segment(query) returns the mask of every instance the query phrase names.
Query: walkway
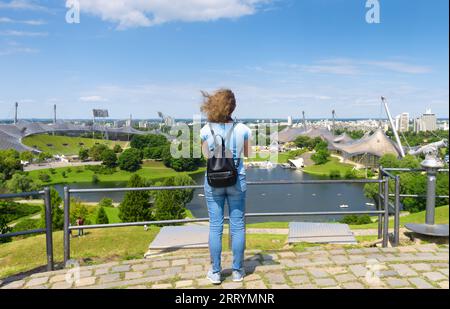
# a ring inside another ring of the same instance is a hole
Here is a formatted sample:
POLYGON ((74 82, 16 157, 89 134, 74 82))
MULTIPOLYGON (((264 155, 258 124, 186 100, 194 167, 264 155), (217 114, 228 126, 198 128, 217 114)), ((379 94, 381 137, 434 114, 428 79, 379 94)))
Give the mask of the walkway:
MULTIPOLYGON (((246 251, 245 267, 248 274, 243 283, 235 283, 230 280, 230 270, 224 270, 225 281, 218 288, 230 289, 243 288, 249 289, 268 288, 276 289, 285 288, 303 289, 308 288, 338 288, 353 289, 376 288, 449 288, 449 247, 426 244, 395 248, 375 248, 309 247, 302 251, 287 250, 268 253, 257 251, 246 251)), ((173 288, 214 288, 205 277, 205 273, 209 267, 209 256, 207 250, 178 252, 153 257, 149 259, 116 262, 100 265, 83 267, 76 269, 35 274, 21 280, 5 283, 2 288, 51 288, 55 289, 68 288, 93 288, 97 289, 114 288, 150 288, 154 289, 173 288), (72 279, 79 278, 76 282, 72 279)), ((231 258, 229 253, 224 253, 224 265, 230 266, 231 258)))

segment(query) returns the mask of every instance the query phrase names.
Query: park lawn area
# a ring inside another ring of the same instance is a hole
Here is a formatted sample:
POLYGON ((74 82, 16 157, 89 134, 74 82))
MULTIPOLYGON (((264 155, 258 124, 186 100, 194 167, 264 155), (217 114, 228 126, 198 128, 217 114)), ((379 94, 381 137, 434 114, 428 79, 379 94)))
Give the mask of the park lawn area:
POLYGON ((276 162, 272 162, 274 160, 270 160, 270 156, 268 157, 266 156, 270 155, 268 153, 264 153, 264 156, 262 156, 258 153, 253 157, 255 158, 249 158, 245 161, 248 162, 265 162, 269 160, 273 163, 279 163, 277 164, 287 163, 290 158, 290 156, 289 152, 279 152, 278 155, 278 160, 277 158, 276 162))
MULTIPOLYGON (((172 169, 165 167, 162 162, 152 161, 147 161, 143 164, 141 169, 133 173, 121 170, 118 167, 115 172, 109 175, 97 174, 94 172, 83 167, 67 167, 54 169, 54 174, 52 174, 50 169, 36 170, 28 172, 31 177, 35 180, 38 180, 41 173, 47 173, 50 177, 50 182, 45 183, 45 185, 49 185, 71 183, 90 183, 94 174, 96 174, 100 182, 127 182, 133 174, 136 174, 150 180, 157 180, 182 174, 172 169), (64 171, 66 177, 62 176, 64 171)), ((184 174, 191 175, 204 172, 204 168, 200 168, 199 170, 192 172, 183 172, 184 174)))
MULTIPOLYGON (((425 211, 407 215, 400 218, 400 223, 402 227, 408 223, 425 223, 425 211)), ((436 224, 449 224, 449 206, 436 207, 435 218, 436 224)), ((246 228, 288 228, 289 222, 269 222, 265 223, 260 223, 248 224, 246 228)), ((361 225, 350 225, 351 229, 378 229, 378 223, 374 221, 373 223, 361 225)), ((392 216, 390 219, 390 228, 393 228, 394 224, 394 220, 392 216)))
POLYGON ((120 141, 103 140, 99 139, 85 138, 80 137, 60 136, 56 136, 45 134, 40 135, 34 135, 23 138, 22 143, 30 147, 36 147, 41 151, 49 153, 53 155, 78 155, 80 148, 90 148, 97 143, 106 145, 112 149, 118 143, 123 149, 128 147, 128 142, 120 141), (53 146, 48 146, 49 143, 53 146))
MULTIPOLYGON (((126 227, 124 228, 118 228, 91 230, 85 231, 85 236, 80 238, 74 236, 71 241, 71 257, 80 261, 84 264, 97 264, 117 260, 141 259, 147 250, 149 244, 155 237, 159 231, 160 227, 149 227, 149 231, 144 231, 144 227, 126 227)), ((16 274, 34 269, 46 265, 45 235, 38 235, 38 236, 14 240, 10 243, 0 244, 0 278, 4 278, 16 274)), ((63 233, 59 231, 53 234, 54 248, 54 258, 57 263, 61 263, 63 259, 63 233)))
POLYGON ((340 163, 338 158, 334 157, 331 157, 329 161, 327 163, 320 165, 313 165, 305 166, 302 170, 306 173, 315 175, 320 176, 329 176, 331 171, 339 171, 342 178, 345 174, 345 173, 352 170, 354 166, 353 165, 344 163, 340 163))

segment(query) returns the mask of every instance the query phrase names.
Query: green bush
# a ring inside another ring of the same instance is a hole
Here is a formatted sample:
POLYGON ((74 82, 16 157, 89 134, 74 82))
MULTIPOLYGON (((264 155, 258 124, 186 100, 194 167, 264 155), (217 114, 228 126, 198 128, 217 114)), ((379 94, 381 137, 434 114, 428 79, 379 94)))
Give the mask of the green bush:
POLYGON ((41 180, 43 182, 49 182, 51 181, 51 177, 46 173, 41 173, 43 172, 39 173, 38 177, 40 181, 41 180))
POLYGON ((113 200, 110 198, 104 198, 102 199, 101 199, 98 205, 100 207, 113 207, 113 200))
POLYGON ((354 215, 347 215, 349 216, 345 216, 340 222, 345 224, 354 225, 362 225, 372 223, 372 221, 369 215, 364 215, 360 216, 354 215))
MULTIPOLYGON (((34 219, 29 218, 21 220, 13 227, 12 231, 15 232, 25 231, 30 230, 39 229, 40 227, 40 220, 38 219, 34 219)), ((32 236, 34 235, 29 235, 32 236)))
POLYGON ((347 179, 354 179, 358 178, 356 171, 352 169, 353 170, 347 170, 345 173, 344 178, 347 179))
POLYGON ((132 148, 124 151, 120 156, 118 162, 118 164, 121 170, 129 171, 130 172, 134 172, 140 169, 141 168, 142 160, 142 152, 137 149, 132 148))
MULTIPOLYGON (((50 195, 52 210, 52 221, 53 229, 56 230, 60 230, 63 228, 64 222, 64 212, 61 206, 62 202, 62 198, 60 197, 58 192, 54 188, 50 188, 50 195)), ((41 228, 45 228, 46 225, 45 220, 45 207, 44 204, 41 208, 41 213, 40 224, 41 228)))
POLYGON ((6 221, 8 223, 18 219, 24 217, 37 213, 41 210, 41 206, 37 205, 31 205, 18 203, 11 201, 0 201, 0 213, 6 221))
POLYGON ((100 182, 100 180, 98 176, 99 175, 93 174, 92 176, 92 180, 91 180, 93 184, 96 184, 100 182))
POLYGON ((100 207, 98 210, 96 220, 96 224, 109 224, 109 220, 105 211, 103 207, 100 207))
POLYGON ((329 177, 332 179, 337 179, 341 178, 341 172, 338 170, 331 170, 329 174, 329 177))
POLYGON ((115 153, 119 153, 123 152, 123 151, 122 147, 118 144, 116 144, 113 149, 113 150, 115 153))
MULTIPOLYGON (((126 193, 122 202, 119 207, 119 218, 124 222, 129 222, 150 221, 152 217, 150 198, 150 193, 143 191, 134 191, 132 192, 128 192, 126 193)), ((138 188, 147 186, 145 180, 138 175, 134 173, 131 177, 128 183, 128 187, 138 188)))

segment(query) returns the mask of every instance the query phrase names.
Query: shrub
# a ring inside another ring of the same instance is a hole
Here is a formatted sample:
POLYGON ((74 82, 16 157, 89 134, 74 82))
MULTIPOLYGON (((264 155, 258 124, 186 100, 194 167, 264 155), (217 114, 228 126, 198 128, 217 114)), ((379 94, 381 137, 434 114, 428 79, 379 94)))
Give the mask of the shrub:
POLYGON ((101 156, 102 164, 107 167, 110 168, 114 168, 117 164, 117 158, 116 154, 113 150, 109 149, 108 149, 104 151, 103 152, 101 156))
MULTIPOLYGON (((7 219, 5 217, 1 212, 0 215, 0 234, 5 234, 9 233, 12 229, 8 225, 7 219)), ((12 241, 11 240, 11 238, 0 238, 0 243, 4 243, 12 241)))
POLYGON ((110 198, 105 198, 101 199, 98 205, 100 206, 98 207, 113 207, 113 200, 110 198))
MULTIPOLYGON (((141 191, 135 191, 133 192, 127 192, 122 202, 119 207, 119 218, 124 222, 131 222, 148 221, 152 219, 150 199, 150 195, 149 192, 141 191)), ((146 185, 145 181, 138 175, 134 174, 130 179, 128 183, 128 187, 145 187, 146 185)))
POLYGON ((353 179, 358 178, 357 175, 356 171, 352 169, 353 170, 347 170, 345 173, 344 178, 347 179, 353 179))
POLYGON ((97 144, 93 146, 92 146, 89 151, 89 156, 95 161, 101 161, 102 159, 103 152, 110 149, 105 145, 103 144, 97 144))
MULTIPOLYGON (((64 224, 64 212, 62 208, 61 209, 62 199, 57 191, 53 188, 50 189, 50 194, 52 213, 52 221, 53 229, 56 230, 60 230, 63 228, 64 224)), ((43 205, 41 209, 40 227, 45 228, 46 225, 45 220, 45 205, 43 205)))
POLYGON ((105 211, 103 207, 100 207, 98 210, 96 220, 96 224, 109 224, 109 220, 105 211))
POLYGON ((310 157, 314 161, 316 165, 321 165, 327 163, 329 160, 330 154, 328 150, 326 149, 320 149, 310 157))
POLYGON ((17 173, 13 175, 13 176, 7 183, 7 187, 10 191, 14 193, 27 192, 38 190, 41 186, 40 183, 38 183, 34 182, 32 178, 25 174, 21 174, 17 173))
POLYGON ((130 172, 134 172, 140 169, 142 162, 142 156, 141 152, 137 149, 132 148, 124 151, 120 156, 118 162, 118 164, 121 170, 129 171, 130 172))
MULTIPOLYGON (((40 228, 40 223, 39 219, 34 219, 29 218, 21 220, 13 227, 12 231, 14 232, 18 232, 23 231, 32 230, 40 228)), ((30 235, 28 236, 32 236, 34 235, 30 235)))
POLYGON ((372 223, 372 221, 369 215, 364 215, 360 216, 354 215, 347 215, 349 216, 345 216, 340 222, 345 224, 354 225, 362 225, 372 223))
POLYGON ((337 179, 341 178, 341 172, 338 170, 331 170, 329 174, 329 177, 332 179, 337 179))
POLYGON ((119 153, 123 152, 123 151, 122 147, 118 144, 116 144, 113 149, 113 150, 115 153, 119 153))
POLYGON ((93 184, 96 184, 100 182, 100 180, 98 176, 99 175, 93 174, 92 176, 92 180, 91 180, 93 184))
POLYGON ((51 180, 50 176, 48 174, 44 173, 39 173, 39 174, 38 178, 43 182, 50 182, 51 180))

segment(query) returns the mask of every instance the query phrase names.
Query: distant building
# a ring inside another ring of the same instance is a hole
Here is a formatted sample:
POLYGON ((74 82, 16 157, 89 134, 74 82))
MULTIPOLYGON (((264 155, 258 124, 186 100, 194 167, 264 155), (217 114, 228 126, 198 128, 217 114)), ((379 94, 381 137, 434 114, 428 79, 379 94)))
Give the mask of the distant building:
POLYGON ((149 122, 147 121, 139 121, 139 128, 144 129, 148 128, 149 126, 149 122))
POLYGON ((287 122, 288 126, 292 126, 293 122, 292 116, 289 116, 287 120, 287 122))
POLYGON ((427 110, 422 116, 415 119, 414 124, 414 131, 417 132, 433 131, 437 130, 437 119, 436 115, 431 112, 431 109, 427 109, 427 110))
POLYGON ((409 113, 403 113, 395 117, 395 123, 397 131, 401 132, 405 132, 409 131, 409 125, 410 117, 409 113))

